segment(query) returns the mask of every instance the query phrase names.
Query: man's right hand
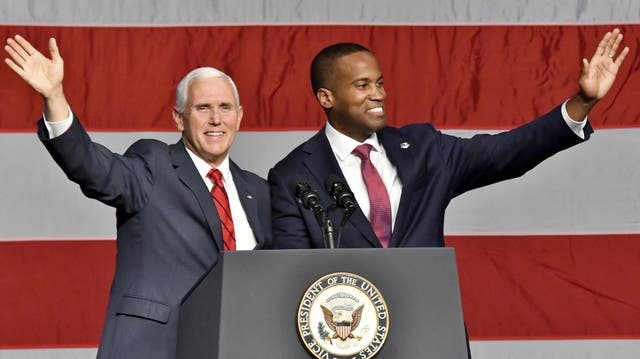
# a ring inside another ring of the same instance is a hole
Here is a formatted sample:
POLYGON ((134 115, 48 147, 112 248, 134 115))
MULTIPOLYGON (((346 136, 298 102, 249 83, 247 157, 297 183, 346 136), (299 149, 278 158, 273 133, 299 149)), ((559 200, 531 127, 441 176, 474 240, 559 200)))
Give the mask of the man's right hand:
POLYGON ((20 35, 16 35, 15 38, 7 38, 7 44, 4 48, 11 58, 5 58, 5 63, 17 74, 36 91, 42 96, 45 102, 45 113, 48 121, 55 122, 63 120, 68 117, 68 104, 64 96, 62 84, 64 73, 64 65, 54 38, 49 39, 49 48, 51 59, 47 58, 20 35))

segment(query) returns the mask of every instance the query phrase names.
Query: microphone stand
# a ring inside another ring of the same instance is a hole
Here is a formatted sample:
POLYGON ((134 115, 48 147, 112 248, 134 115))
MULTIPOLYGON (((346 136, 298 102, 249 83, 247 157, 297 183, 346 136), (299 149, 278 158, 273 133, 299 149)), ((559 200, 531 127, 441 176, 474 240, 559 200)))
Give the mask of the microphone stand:
POLYGON ((318 223, 321 228, 324 242, 326 248, 335 248, 334 230, 332 222, 328 215, 328 211, 332 208, 330 207, 325 211, 319 204, 312 207, 311 210, 315 216, 318 223))
POLYGON ((333 224, 331 220, 327 215, 326 218, 325 224, 323 227, 323 236, 325 241, 325 245, 326 247, 328 242, 328 248, 332 249, 336 248, 334 236, 334 233, 333 224))
POLYGON ((355 206, 350 206, 344 209, 343 216, 339 226, 336 238, 334 243, 334 232, 332 220, 328 217, 328 213, 338 208, 335 204, 334 204, 327 208, 327 215, 326 226, 331 228, 325 228, 321 225, 326 232, 327 237, 332 240, 328 243, 331 245, 330 248, 339 248, 340 244, 342 230, 357 207, 355 206), (335 242, 335 247, 333 245, 335 242))

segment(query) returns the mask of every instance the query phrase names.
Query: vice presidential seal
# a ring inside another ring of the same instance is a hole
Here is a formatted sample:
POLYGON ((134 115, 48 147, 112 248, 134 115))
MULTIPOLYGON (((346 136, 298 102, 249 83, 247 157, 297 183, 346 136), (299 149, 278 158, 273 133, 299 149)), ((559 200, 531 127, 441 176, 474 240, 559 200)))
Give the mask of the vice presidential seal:
POLYGON ((314 357, 322 359, 366 359, 371 358, 382 348, 387 336, 389 325, 388 308, 381 294, 375 286, 363 277, 351 273, 341 272, 335 272, 324 276, 311 285, 304 294, 298 309, 297 322, 299 336, 307 349, 314 357))

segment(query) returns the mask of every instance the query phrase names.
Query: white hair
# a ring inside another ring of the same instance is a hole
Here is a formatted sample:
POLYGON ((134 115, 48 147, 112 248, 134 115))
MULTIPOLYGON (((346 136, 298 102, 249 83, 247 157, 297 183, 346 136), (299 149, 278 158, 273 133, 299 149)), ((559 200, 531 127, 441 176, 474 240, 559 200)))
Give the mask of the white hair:
POLYGON ((221 71, 211 67, 200 67, 189 72, 178 84, 176 92, 176 107, 179 112, 183 112, 186 100, 188 87, 190 82, 195 79, 203 79, 215 77, 226 79, 230 84, 232 88, 237 108, 240 108, 240 101, 237 88, 230 76, 221 71))

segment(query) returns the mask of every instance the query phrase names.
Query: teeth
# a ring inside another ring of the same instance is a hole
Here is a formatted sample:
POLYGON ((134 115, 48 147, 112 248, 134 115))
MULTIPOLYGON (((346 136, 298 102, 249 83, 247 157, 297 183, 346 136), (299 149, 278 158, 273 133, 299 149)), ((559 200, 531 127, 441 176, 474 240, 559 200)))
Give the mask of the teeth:
POLYGON ((383 111, 383 107, 374 107, 376 108, 369 109, 368 112, 378 113, 382 113, 383 111))
POLYGON ((210 136, 222 136, 223 134, 223 132, 217 131, 211 131, 209 132, 205 132, 205 135, 210 136))

